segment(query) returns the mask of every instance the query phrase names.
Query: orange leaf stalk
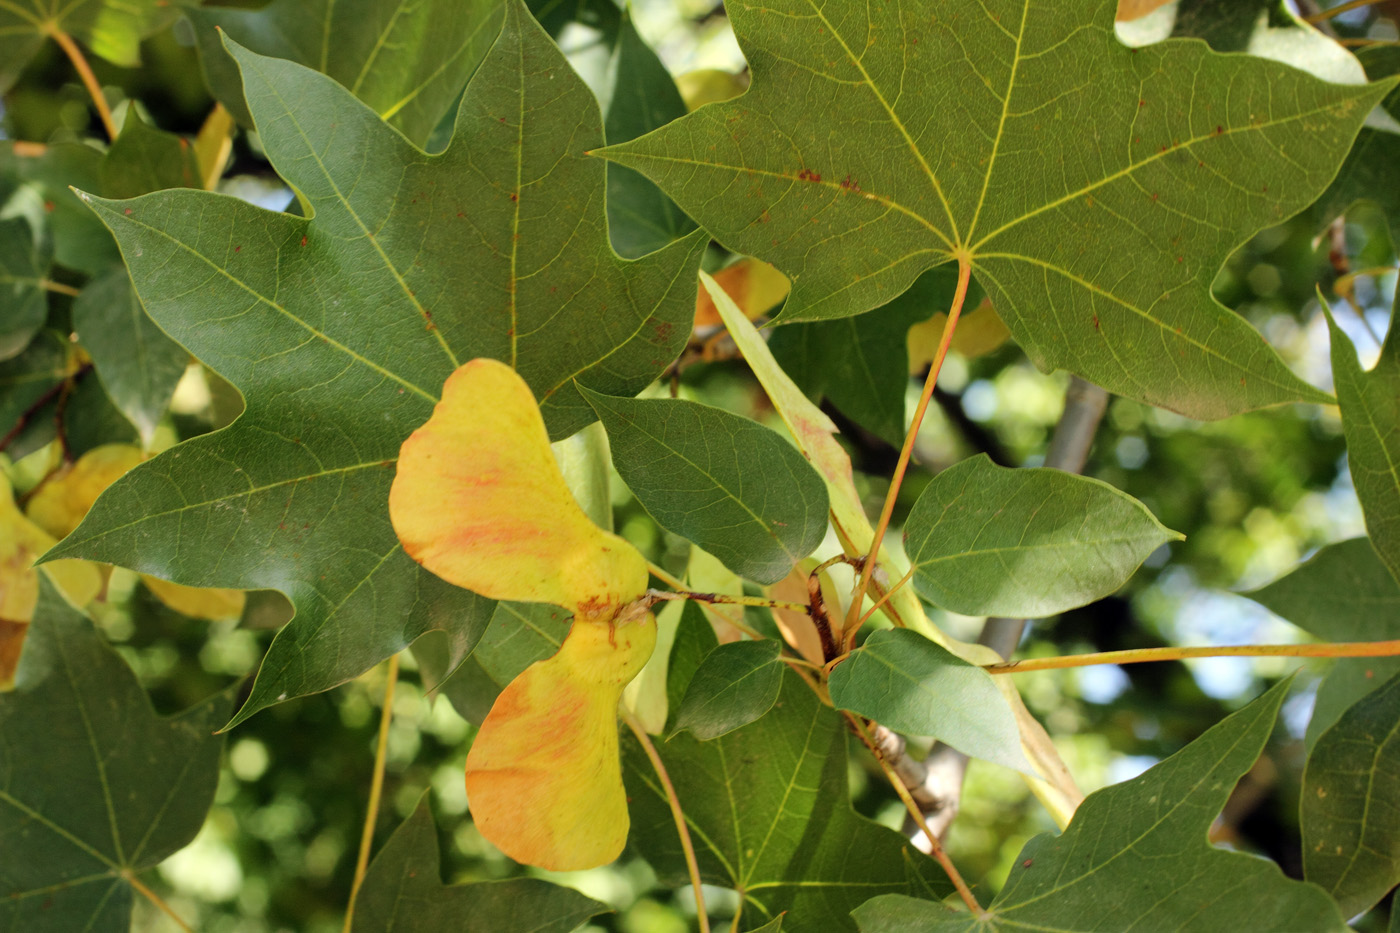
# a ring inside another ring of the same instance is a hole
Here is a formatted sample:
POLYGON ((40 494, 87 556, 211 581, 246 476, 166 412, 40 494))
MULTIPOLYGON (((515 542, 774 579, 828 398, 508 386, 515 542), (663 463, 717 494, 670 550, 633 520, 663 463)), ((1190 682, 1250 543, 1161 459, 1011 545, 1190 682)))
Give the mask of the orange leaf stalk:
POLYGON ((466 784, 472 816, 482 835, 516 861, 554 870, 588 869, 616 859, 625 844, 629 822, 618 751, 618 706, 624 686, 636 676, 653 651, 657 627, 648 609, 646 560, 631 544, 593 524, 570 494, 552 453, 543 420, 530 388, 511 367, 494 360, 476 358, 450 375, 431 418, 403 443, 389 502, 391 520, 407 554, 441 578, 494 599, 553 603, 574 612, 574 624, 557 654, 526 669, 499 695, 473 743, 466 763, 466 784))
POLYGON ((971 260, 964 255, 958 258, 959 270, 958 282, 946 325, 898 459, 874 534, 872 543, 862 567, 851 601, 843 629, 843 639, 847 652, 853 647, 856 634, 860 627, 861 609, 880 551, 900 488, 911 457, 914 443, 935 387, 965 301, 971 273, 971 260))

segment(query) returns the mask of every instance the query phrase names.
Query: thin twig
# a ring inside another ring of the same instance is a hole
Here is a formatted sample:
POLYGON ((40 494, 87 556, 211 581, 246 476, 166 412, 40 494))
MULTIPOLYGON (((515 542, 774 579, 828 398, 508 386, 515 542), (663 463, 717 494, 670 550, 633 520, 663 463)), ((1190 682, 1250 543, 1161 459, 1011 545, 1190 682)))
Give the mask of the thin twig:
POLYGON ((131 872, 127 870, 122 873, 124 878, 133 888, 173 921, 179 928, 187 933, 193 933, 193 929, 182 918, 177 915, 167 902, 142 882, 131 872))
POLYGON ((1349 1, 1303 18, 1307 23, 1315 25, 1356 9, 1364 8, 1378 2, 1378 0, 1347 0, 1349 1))
POLYGON ((68 296, 75 297, 80 294, 80 290, 72 286, 54 281, 46 278, 37 280, 38 287, 51 292, 68 296))
POLYGON ((49 403, 62 394, 70 383, 74 385, 84 377, 92 368, 92 363, 87 363, 40 395, 33 403, 20 414, 8 432, 0 440, 0 452, 6 450, 22 432, 30 420, 49 403))
POLYGON ((1005 674, 1109 664, 1126 664, 1211 657, 1386 657, 1400 655, 1400 640, 1383 641, 1284 645, 1258 645, 1181 647, 1173 646, 1091 653, 1076 655, 1007 661, 983 666, 990 674, 1005 674))
POLYGON ((863 601, 873 573, 922 421, 933 393, 965 300, 971 273, 971 262, 966 256, 958 258, 959 268, 958 282, 941 339, 906 436, 874 533, 872 542, 854 590, 843 630, 843 639, 847 652, 852 647, 858 627, 863 601))
POLYGON ((886 590, 872 605, 860 618, 857 624, 857 630, 897 592, 912 579, 915 567, 910 567, 903 577, 886 590))
POLYGON ((386 672, 386 684, 368 805, 343 930, 347 933, 351 930, 356 901, 367 870, 381 798, 387 761, 387 750, 395 691, 398 677, 399 657, 397 653, 389 657, 386 672))
POLYGON ((73 64, 92 99, 109 138, 114 141, 118 134, 112 113, 107 103, 101 87, 85 56, 71 36, 54 25, 50 29, 49 34, 60 46, 73 64))
POLYGON ((677 592, 649 589, 645 597, 654 602, 665 601, 688 600, 712 604, 735 605, 775 609, 806 613, 808 609, 807 604, 789 601, 771 599, 764 597, 755 597, 708 592, 696 592, 682 588, 677 592))
POLYGON ((704 901, 698 864, 685 815, 666 768, 644 728, 630 713, 624 713, 623 718, 646 753, 664 789, 679 836, 694 894, 701 933, 709 933, 710 925, 704 901))
POLYGON ((878 743, 874 740, 860 720, 852 714, 843 711, 843 715, 862 742, 870 751, 911 816, 925 834, 931 846, 930 852, 943 868, 959 895, 974 915, 983 916, 984 911, 925 820, 919 804, 915 802, 905 784, 891 767, 878 743))
MULTIPOLYGON (((670 574, 658 565, 649 561, 647 565, 650 573, 678 592, 684 592, 688 589, 681 580, 670 574)), ((725 623, 735 628, 754 639, 760 639, 764 636, 745 624, 741 618, 733 618, 726 614, 716 611, 715 615, 719 616, 725 623)))

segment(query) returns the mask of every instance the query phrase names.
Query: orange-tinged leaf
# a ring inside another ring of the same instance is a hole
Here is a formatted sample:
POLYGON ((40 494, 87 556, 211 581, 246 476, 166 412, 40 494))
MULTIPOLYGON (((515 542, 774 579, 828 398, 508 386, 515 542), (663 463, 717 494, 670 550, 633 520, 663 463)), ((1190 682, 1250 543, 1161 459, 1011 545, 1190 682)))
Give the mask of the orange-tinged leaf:
POLYGON ((646 591, 646 561, 630 543, 593 525, 569 492, 553 455, 538 407, 529 387, 511 367, 491 359, 476 359, 462 365, 449 377, 431 418, 404 442, 389 499, 390 516, 397 535, 411 558, 447 581, 494 599, 552 603, 570 609, 580 621, 606 622, 646 591))
POLYGON ((516 861, 558 871, 592 868, 613 861, 622 851, 630 825, 620 768, 617 723, 619 701, 623 690, 651 656, 657 635, 653 615, 640 612, 621 615, 614 623, 576 622, 557 654, 526 669, 499 695, 474 741, 466 762, 466 786, 472 817, 481 834, 516 861))
POLYGON ((1129 21, 1143 17, 1173 0, 1119 0, 1116 15, 1117 21, 1129 21))
POLYGON ((163 604, 184 615, 194 618, 215 620, 241 617, 247 596, 242 590, 195 587, 179 584, 143 574, 140 579, 163 604))
MULTIPOLYGON (((753 258, 745 258, 714 273, 713 277, 733 299, 745 316, 753 320, 775 307, 787 296, 791 285, 790 280, 770 264, 753 258)), ((723 323, 710 295, 702 288, 697 294, 696 327, 714 327, 723 323)))
POLYGON ((76 463, 63 468, 48 479, 35 493, 26 507, 28 517, 56 539, 63 539, 76 528, 101 493, 118 478, 144 460, 141 450, 129 445, 112 444, 97 447, 81 456, 76 463))

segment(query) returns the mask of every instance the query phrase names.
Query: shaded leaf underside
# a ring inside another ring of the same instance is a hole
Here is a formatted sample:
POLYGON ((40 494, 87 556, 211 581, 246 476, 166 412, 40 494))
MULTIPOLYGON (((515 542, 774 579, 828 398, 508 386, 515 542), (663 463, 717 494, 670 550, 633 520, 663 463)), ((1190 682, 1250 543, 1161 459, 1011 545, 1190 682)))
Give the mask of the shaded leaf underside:
POLYGON ((847 316, 878 306, 904 290, 924 269, 965 257, 1017 339, 1039 365, 1065 367, 1119 393, 1205 419, 1290 400, 1323 398, 1291 374, 1257 333, 1211 298, 1209 284, 1225 258, 1249 236, 1303 208, 1328 182, 1361 122, 1387 86, 1337 87, 1271 61, 1215 54, 1198 41, 1179 40, 1128 50, 1113 36, 1113 0, 1038 5, 1022 0, 946 3, 936 7, 785 0, 726 5, 755 76, 748 94, 706 107, 642 139, 610 148, 602 154, 648 175, 727 246, 771 261, 796 280, 784 317, 802 321, 847 316))

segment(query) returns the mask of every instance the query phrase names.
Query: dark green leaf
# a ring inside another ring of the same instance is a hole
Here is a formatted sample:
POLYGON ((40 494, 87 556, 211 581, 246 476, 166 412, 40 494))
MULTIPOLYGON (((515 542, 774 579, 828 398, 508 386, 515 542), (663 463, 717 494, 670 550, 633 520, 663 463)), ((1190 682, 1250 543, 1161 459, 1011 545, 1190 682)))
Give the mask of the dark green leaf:
POLYGON ((856 317, 827 322, 790 324, 776 328, 769 345, 779 364, 810 397, 827 397, 844 414, 893 445, 900 445, 905 433, 905 397, 909 382, 907 331, 914 324, 950 307, 956 284, 956 268, 945 265, 922 274, 909 290, 879 309, 856 317))
POLYGON ((671 735, 687 730, 704 742, 729 733, 757 720, 769 711, 778 698, 784 669, 778 660, 781 646, 777 641, 766 639, 758 641, 742 641, 719 645, 708 654, 693 675, 676 716, 671 735))
MULTIPOLYGON (((853 931, 847 912, 871 896, 884 891, 935 897, 950 890, 940 869, 901 835, 859 816, 850 808, 847 778, 846 731, 839 715, 819 702, 800 677, 784 672, 779 701, 762 720, 706 743, 682 734, 658 747, 690 826, 703 881, 739 890, 743 897, 743 929, 753 930, 787 910, 786 926, 792 930, 853 931)), ((631 803, 631 843, 663 877, 684 884, 686 870, 667 799, 646 756, 629 736, 624 739, 624 775, 631 803)))
POLYGON ((99 56, 124 67, 134 67, 140 64, 139 48, 140 40, 166 26, 180 14, 179 6, 170 0, 75 0, 61 4, 46 0, 6 0, 0 7, 0 92, 7 91, 53 30, 60 30, 80 39, 99 56))
POLYGON ((684 605, 672 646, 667 669, 667 681, 666 685, 668 718, 664 732, 669 735, 674 731, 677 713, 693 678, 703 661, 718 645, 713 627, 698 604, 688 600, 684 605))
POLYGON ((1400 881, 1400 744, 1400 675, 1395 676, 1349 709, 1315 742, 1304 772, 1300 806, 1305 878, 1329 891, 1348 917, 1370 909, 1400 881))
MULTIPOLYGON (((43 235, 48 237, 56 264, 90 274, 99 274, 121 259, 109 232, 70 190, 69 186, 92 191, 102 191, 102 166, 105 156, 94 147, 73 143, 62 143, 49 146, 40 155, 16 155, 13 143, 2 143, 0 147, 0 176, 7 176, 17 184, 33 190, 42 202, 43 235)), ((35 227, 36 236, 40 236, 40 229, 35 227)))
POLYGON ((446 885, 442 883, 438 836, 429 805, 429 792, 424 792, 411 816, 398 827, 370 865, 355 901, 353 930, 362 933, 441 933, 452 930, 480 930, 495 933, 569 933, 592 917, 609 911, 608 907, 571 889, 529 878, 446 885))
MULTIPOLYGON (((1400 135, 1391 130, 1368 127, 1363 127, 1332 184, 1311 209, 1315 224, 1320 229, 1348 210, 1357 200, 1370 200, 1383 209, 1389 222, 1392 243, 1400 244, 1400 167, 1400 135)), ((1392 46, 1357 50, 1357 55, 1370 79, 1376 80, 1400 73, 1400 50, 1392 46)), ((1393 118, 1400 118, 1400 90, 1391 93, 1382 104, 1393 118)))
POLYGON ((902 898, 879 897, 855 912, 862 933, 1021 930, 1090 931, 1157 930, 1190 931, 1345 931, 1347 926, 1335 903, 1315 886, 1287 879, 1274 863, 1254 856, 1213 847, 1208 840, 1209 829, 1239 778, 1253 765, 1269 735, 1288 686, 1287 681, 1218 724, 1181 751, 1134 779, 1090 794, 1062 835, 1042 834, 1029 841, 1017 857, 1008 882, 982 918, 956 914, 936 904, 913 904, 902 898))
POLYGON ((115 268, 86 287, 73 304, 72 322, 79 339, 93 360, 96 371, 113 403, 137 429, 144 444, 149 446, 158 422, 165 412, 189 361, 189 354, 160 330, 147 316, 124 268, 115 268))
POLYGON ((133 673, 84 616, 70 607, 45 578, 16 676, 15 692, 0 697, 0 927, 32 933, 130 929, 132 888, 125 875, 152 868, 194 838, 214 797, 222 739, 212 734, 229 712, 228 698, 217 697, 173 718, 158 717, 133 673))
POLYGON ((1091 602, 1115 591, 1157 546, 1182 536, 1163 527, 1141 503, 1103 482, 1050 469, 1011 469, 995 466, 985 454, 962 461, 938 474, 917 501, 905 525, 905 546, 915 570, 914 584, 919 593, 939 606, 962 614, 1038 618, 1091 602))
POLYGON ((220 29, 238 44, 263 55, 293 61, 326 74, 345 87, 414 143, 422 146, 456 100, 501 29, 503 3, 432 0, 411 3, 404 0, 277 0, 260 10, 208 7, 188 11, 194 25, 208 84, 220 101, 245 125, 252 123, 239 71, 221 45, 220 29))
MULTIPOLYGON (((1327 546, 1284 577, 1245 595, 1320 639, 1334 642, 1400 639, 1400 588, 1365 537, 1327 546)), ((1319 735, 1334 723, 1343 711, 1400 671, 1400 658, 1340 658, 1320 685, 1305 742, 1311 748, 1319 735)))
POLYGON ((46 250, 34 242, 29 223, 22 218, 0 219, 0 305, 5 309, 0 321, 0 361, 10 360, 22 352, 42 326, 47 315, 47 297, 44 283, 49 271, 49 258, 46 250))
POLYGON ((453 146, 440 156, 425 156, 332 80, 297 65, 236 49, 250 106, 273 163, 314 209, 314 220, 272 213, 227 197, 196 191, 163 191, 129 202, 91 201, 117 236, 146 309, 163 329, 244 392, 248 410, 231 427, 187 442, 138 468, 114 485, 61 548, 190 584, 279 589, 297 605, 297 616, 275 639, 239 720, 274 702, 335 686, 436 628, 450 633, 454 667, 484 631, 492 604, 429 575, 403 554, 387 517, 387 495, 399 446, 427 418, 444 379, 463 361, 485 355, 512 361, 532 386, 556 437, 569 435, 595 418, 575 389, 576 380, 609 392, 636 393, 676 355, 686 336, 701 241, 697 236, 633 264, 618 259, 607 244, 602 204, 603 164, 582 154, 602 137, 597 107, 538 26, 512 4, 504 31, 464 97, 453 146))
POLYGON ((1353 345, 1328 314, 1333 375, 1348 451, 1349 468, 1373 547, 1393 576, 1400 581, 1400 327, 1393 320, 1376 364, 1368 373, 1361 370, 1353 345))
POLYGON ((1389 86, 1336 87, 1274 62, 1214 53, 1199 41, 1173 40, 1138 49, 1125 48, 1113 34, 1114 0, 1083 0, 1040 7, 1023 0, 958 0, 925 17, 899 7, 784 1, 725 5, 753 71, 752 88, 740 98, 705 107, 641 139, 605 150, 605 156, 647 174, 728 248, 769 260, 795 280, 783 317, 814 321, 861 313, 904 291, 923 270, 965 257, 1019 344, 1042 368, 1063 367, 1120 394, 1205 419, 1292 400, 1322 400, 1325 396, 1295 377, 1249 325, 1211 298, 1210 283, 1226 258, 1255 231, 1275 225, 1310 202, 1326 186, 1365 116, 1389 86))
POLYGON ((1033 773, 1020 750, 1019 731, 1010 706, 984 670, 959 658, 918 633, 905 629, 877 630, 843 662, 834 667, 828 684, 835 707, 850 710, 906 735, 932 736, 968 755, 1033 773))
POLYGON ((820 543, 826 531, 828 499, 823 481, 802 455, 773 431, 739 416, 698 403, 676 400, 616 398, 585 392, 609 434, 616 470, 659 525, 699 545, 741 576, 764 584, 779 581, 820 543))
POLYGON ((43 331, 18 355, 0 363, 0 437, 4 437, 20 427, 19 420, 48 393, 52 392, 68 373, 68 353, 66 343, 60 335, 52 331, 43 331))
MULTIPOLYGON (((619 143, 636 138, 686 114, 686 107, 667 69, 638 34, 629 16, 623 15, 608 70, 611 95, 606 105, 605 136, 609 143, 619 143)), ((613 164, 608 171, 607 207, 611 242, 619 254, 633 259, 661 248, 696 228, 694 223, 655 184, 634 170, 613 164)))
POLYGON ((414 653, 423 665, 425 683, 438 686, 462 717, 479 726, 506 685, 533 663, 550 657, 557 652, 571 624, 571 617, 562 609, 547 604, 499 602, 486 630, 471 655, 454 670, 449 667, 452 653, 439 634, 414 644, 414 653))
POLYGON ((130 198, 158 190, 177 187, 198 188, 202 186, 199 166, 192 146, 181 137, 148 126, 140 117, 135 108, 130 108, 120 134, 106 154, 101 165, 101 190, 104 196, 111 198, 130 198))

